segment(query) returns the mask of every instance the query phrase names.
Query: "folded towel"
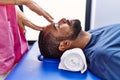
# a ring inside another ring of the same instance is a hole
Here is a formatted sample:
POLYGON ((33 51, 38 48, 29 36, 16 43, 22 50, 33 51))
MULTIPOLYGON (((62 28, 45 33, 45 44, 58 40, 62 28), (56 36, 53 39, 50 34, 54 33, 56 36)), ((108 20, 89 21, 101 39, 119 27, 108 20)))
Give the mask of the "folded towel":
POLYGON ((87 69, 87 65, 85 56, 83 52, 80 48, 76 48, 72 49, 65 51, 61 57, 61 58, 58 68, 61 69, 71 71, 81 71, 81 73, 84 73, 87 69))

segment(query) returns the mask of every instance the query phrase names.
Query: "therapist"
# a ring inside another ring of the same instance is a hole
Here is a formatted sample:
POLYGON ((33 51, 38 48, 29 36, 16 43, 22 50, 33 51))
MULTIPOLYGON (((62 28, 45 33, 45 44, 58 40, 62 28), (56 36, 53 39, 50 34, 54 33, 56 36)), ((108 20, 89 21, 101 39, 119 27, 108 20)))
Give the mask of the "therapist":
POLYGON ((31 0, 0 0, 0 75, 3 74, 4 74, 10 71, 16 63, 20 60, 23 55, 28 49, 28 45, 24 35, 24 30, 25 30, 24 26, 27 26, 33 29, 38 30, 42 30, 43 28, 34 24, 26 18, 24 14, 19 10, 15 10, 15 6, 13 5, 24 5, 26 6, 33 11, 39 15, 44 17, 45 18, 50 22, 54 21, 53 20, 53 18, 37 4, 31 0))

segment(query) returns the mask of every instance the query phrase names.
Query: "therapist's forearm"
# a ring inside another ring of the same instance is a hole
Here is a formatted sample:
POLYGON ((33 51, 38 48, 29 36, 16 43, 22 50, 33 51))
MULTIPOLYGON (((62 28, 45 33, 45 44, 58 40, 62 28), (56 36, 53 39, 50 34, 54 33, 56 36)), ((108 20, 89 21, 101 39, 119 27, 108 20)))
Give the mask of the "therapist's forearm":
POLYGON ((23 5, 30 1, 31 0, 0 0, 0 4, 10 4, 19 5, 23 5))

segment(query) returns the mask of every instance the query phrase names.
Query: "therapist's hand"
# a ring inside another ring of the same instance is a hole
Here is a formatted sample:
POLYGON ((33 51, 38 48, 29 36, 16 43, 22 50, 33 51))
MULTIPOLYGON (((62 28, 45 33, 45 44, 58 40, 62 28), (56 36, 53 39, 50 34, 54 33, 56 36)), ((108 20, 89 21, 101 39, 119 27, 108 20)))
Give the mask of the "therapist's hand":
POLYGON ((17 12, 18 23, 19 27, 25 32, 25 26, 32 28, 32 29, 40 31, 43 30, 44 27, 38 26, 36 25, 26 18, 26 16, 22 13, 24 12, 20 11, 17 7, 16 14, 17 12))
POLYGON ((19 4, 24 5, 25 5, 34 12, 41 16, 42 16, 50 22, 52 23, 53 22, 53 18, 49 13, 44 10, 35 2, 31 0, 14 0, 16 1, 15 4, 21 5, 19 4))
POLYGON ((48 20, 48 21, 52 23, 53 21, 53 17, 39 6, 38 4, 31 0, 0 0, 0 4, 8 4, 21 5, 25 5, 26 6, 34 12, 41 16, 42 16, 48 20))

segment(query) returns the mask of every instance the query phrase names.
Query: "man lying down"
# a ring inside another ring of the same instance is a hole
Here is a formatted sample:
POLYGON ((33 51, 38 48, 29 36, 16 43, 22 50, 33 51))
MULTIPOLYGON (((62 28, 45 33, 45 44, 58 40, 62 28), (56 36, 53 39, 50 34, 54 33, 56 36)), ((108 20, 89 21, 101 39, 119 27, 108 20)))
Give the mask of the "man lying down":
POLYGON ((119 80, 120 78, 120 40, 120 24, 116 24, 107 26, 93 30, 91 30, 87 32, 82 30, 80 21, 78 20, 67 20, 64 18, 57 23, 53 23, 49 25, 42 31, 40 33, 38 42, 40 51, 42 55, 46 58, 60 58, 65 51, 69 49, 77 48, 81 48, 82 49, 87 60, 88 69, 93 73, 102 79, 107 80, 119 80))

